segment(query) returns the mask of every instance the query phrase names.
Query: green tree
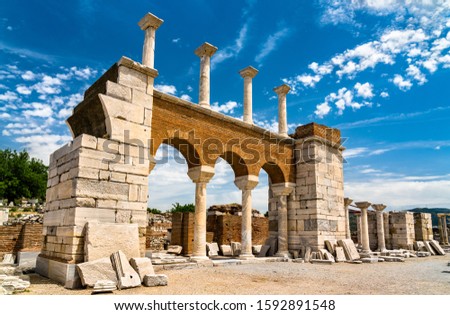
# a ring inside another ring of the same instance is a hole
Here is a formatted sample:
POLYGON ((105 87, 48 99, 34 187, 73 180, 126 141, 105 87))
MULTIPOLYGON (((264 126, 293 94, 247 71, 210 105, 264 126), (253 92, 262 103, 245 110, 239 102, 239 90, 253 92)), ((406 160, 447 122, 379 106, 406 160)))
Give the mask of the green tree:
POLYGON ((19 199, 23 197, 28 198, 36 198, 42 201, 45 197, 47 180, 47 168, 41 161, 34 158, 30 158, 29 154, 25 151, 19 152, 7 149, 5 150, 0 150, 0 198, 4 198, 8 200, 8 202, 19 199))
POLYGON ((148 206, 147 211, 148 213, 157 214, 162 214, 162 211, 158 209, 154 208, 149 208, 148 206))
POLYGON ((168 211, 172 213, 181 212, 195 212, 195 205, 193 204, 189 204, 181 205, 177 202, 178 203, 172 204, 172 208, 168 211))

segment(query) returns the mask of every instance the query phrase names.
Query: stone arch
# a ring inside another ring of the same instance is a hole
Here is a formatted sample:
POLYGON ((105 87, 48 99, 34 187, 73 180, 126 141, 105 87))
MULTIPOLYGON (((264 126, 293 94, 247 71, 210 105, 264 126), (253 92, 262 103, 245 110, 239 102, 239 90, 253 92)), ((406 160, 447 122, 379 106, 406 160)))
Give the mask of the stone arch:
POLYGON ((267 163, 263 164, 261 168, 265 170, 269 177, 271 183, 274 184, 288 182, 289 180, 288 176, 283 172, 282 168, 275 163, 273 162, 265 162, 267 163))
POLYGON ((173 137, 171 138, 166 138, 152 143, 150 151, 151 156, 154 157, 157 151, 161 144, 170 145, 176 149, 182 154, 186 161, 189 169, 195 167, 199 166, 203 163, 201 163, 200 155, 198 151, 195 147, 188 139, 184 139, 179 137, 173 137))
POLYGON ((216 162, 217 163, 218 158, 221 158, 227 162, 231 167, 232 168, 236 178, 243 176, 249 175, 249 169, 245 161, 238 153, 231 151, 226 151, 221 155, 217 157, 216 162))

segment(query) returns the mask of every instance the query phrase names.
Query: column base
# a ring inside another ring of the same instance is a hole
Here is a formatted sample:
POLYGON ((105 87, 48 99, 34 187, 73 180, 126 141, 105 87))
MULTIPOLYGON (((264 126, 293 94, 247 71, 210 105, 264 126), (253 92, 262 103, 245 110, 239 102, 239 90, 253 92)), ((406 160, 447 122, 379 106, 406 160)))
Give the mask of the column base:
POLYGON ((365 254, 369 254, 373 251, 369 250, 362 250, 361 253, 365 254))
POLYGON ((242 260, 250 260, 255 258, 256 257, 252 254, 241 254, 240 256, 239 254, 239 259, 242 260))
POLYGON ((210 104, 199 104, 201 107, 211 109, 211 108, 210 104))
POLYGON ((44 257, 38 256, 36 260, 36 272, 42 276, 50 279, 62 284, 65 288, 70 289, 75 289, 82 288, 81 280, 76 269, 76 264, 70 264, 57 261, 49 259, 44 257))
POLYGON ((288 258, 292 258, 291 254, 289 252, 285 251, 281 252, 278 252, 274 255, 277 257, 288 258))
POLYGON ((193 262, 201 261, 205 261, 211 259, 207 256, 191 256, 190 259, 190 261, 195 261, 193 262))

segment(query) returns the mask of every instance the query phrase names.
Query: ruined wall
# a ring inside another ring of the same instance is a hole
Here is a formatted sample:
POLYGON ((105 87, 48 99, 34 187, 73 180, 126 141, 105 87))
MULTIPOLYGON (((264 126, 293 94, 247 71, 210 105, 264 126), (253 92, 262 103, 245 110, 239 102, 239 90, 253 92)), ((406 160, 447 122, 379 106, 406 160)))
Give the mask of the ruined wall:
POLYGON ((41 249, 43 240, 42 231, 43 229, 42 224, 24 224, 22 225, 0 226, 0 255, 7 253, 16 253, 19 251, 38 251, 41 249))
POLYGON ((194 213, 172 213, 172 226, 171 245, 179 245, 183 247, 182 254, 184 255, 188 255, 192 254, 193 250, 194 230, 194 213))
POLYGON ((407 212, 391 212, 389 216, 389 231, 391 239, 391 248, 387 249, 413 249, 413 243, 415 239, 414 217, 413 213, 407 212))
POLYGON ((374 251, 378 249, 378 238, 377 227, 376 212, 374 211, 368 211, 367 216, 368 216, 368 220, 369 240, 369 245, 371 250, 374 251))
POLYGON ((415 213, 413 214, 414 218, 415 238, 418 241, 422 241, 431 240, 433 239, 432 218, 431 214, 429 213, 415 213))

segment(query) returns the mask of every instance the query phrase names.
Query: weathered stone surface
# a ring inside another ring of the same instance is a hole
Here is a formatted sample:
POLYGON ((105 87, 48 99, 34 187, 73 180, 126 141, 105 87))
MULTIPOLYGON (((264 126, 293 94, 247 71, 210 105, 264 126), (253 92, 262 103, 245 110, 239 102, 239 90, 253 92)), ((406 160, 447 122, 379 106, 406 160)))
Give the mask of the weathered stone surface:
POLYGON ((426 251, 420 251, 418 252, 417 253, 417 257, 427 257, 431 256, 430 252, 426 251))
POLYGON ((297 259, 293 259, 292 262, 297 263, 304 263, 305 262, 304 259, 300 258, 295 258, 297 259))
POLYGON ((307 247, 305 253, 304 258, 305 262, 309 262, 311 258, 311 247, 307 247))
POLYGON ((336 262, 345 262, 347 260, 345 255, 343 247, 337 246, 335 248, 335 258, 336 262))
POLYGON ((140 258, 131 258, 130 260, 130 264, 133 268, 139 275, 142 283, 143 280, 145 275, 150 275, 154 274, 154 269, 152 264, 151 259, 144 257, 143 258, 139 257, 140 258))
POLYGON ((260 251, 261 251, 262 245, 253 245, 252 248, 252 253, 255 255, 259 255, 260 251))
POLYGON ((168 284, 168 278, 166 275, 162 274, 157 275, 151 274, 153 275, 145 275, 143 282, 144 286, 148 287, 163 286, 167 286, 168 284))
POLYGON ((267 240, 266 245, 269 245, 270 247, 268 252, 266 256, 274 256, 278 249, 278 242, 277 238, 273 237, 272 237, 267 240))
POLYGON ((379 258, 385 259, 383 260, 386 262, 404 262, 405 260, 405 259, 401 257, 385 256, 380 256, 379 258))
POLYGON ((426 249, 425 245, 423 241, 414 241, 414 249, 417 251, 426 251, 426 249))
POLYGON ((85 261, 90 261, 110 256, 113 253, 121 249, 126 256, 133 257, 140 257, 139 237, 138 224, 101 223, 95 222, 88 222, 86 225, 85 248, 85 261))
POLYGON ((167 253, 169 254, 173 254, 177 255, 181 254, 183 247, 178 245, 170 245, 168 248, 167 253))
POLYGON ((241 243, 237 242, 231 242, 231 248, 233 257, 234 256, 239 256, 241 253, 242 248, 241 243))
POLYGON ((376 257, 370 257, 366 258, 361 258, 361 261, 364 263, 378 263, 379 261, 380 260, 376 257))
POLYGON ((438 255, 443 255, 447 254, 445 252, 436 240, 431 240, 429 241, 430 245, 437 254, 438 255))
POLYGON ((332 253, 330 254, 335 255, 335 248, 337 245, 337 241, 335 240, 325 240, 325 246, 329 253, 332 253))
POLYGON ((108 280, 117 283, 117 277, 112 265, 110 258, 102 258, 100 259, 83 263, 77 265, 77 270, 82 282, 83 286, 94 287, 95 283, 100 280, 108 280))
POLYGON ((207 246, 208 256, 218 256, 219 248, 218 244, 216 243, 207 243, 206 246, 207 246))
POLYGON ((113 291, 117 289, 117 287, 116 282, 108 280, 98 280, 95 284, 93 288, 93 292, 91 293, 108 293, 113 291))
POLYGON ((5 254, 3 258, 2 264, 1 262, 0 265, 3 264, 14 264, 15 262, 15 255, 11 254, 5 254))
POLYGON ((123 252, 119 250, 119 251, 112 254, 110 258, 117 277, 118 283, 118 288, 121 289, 136 287, 141 285, 141 281, 140 277, 136 271, 132 267, 129 263, 127 257, 123 252))
POLYGON ((358 252, 357 251, 356 247, 351 239, 345 239, 341 240, 338 240, 338 245, 342 247, 344 250, 345 255, 348 260, 356 260, 360 259, 360 256, 358 252))
POLYGON ((427 251, 432 255, 436 255, 436 252, 435 251, 431 246, 429 241, 425 241, 423 242, 427 251))
POLYGON ((331 265, 335 263, 334 261, 330 260, 315 259, 311 259, 310 262, 310 263, 317 264, 324 264, 331 265))
POLYGON ((223 256, 232 256, 232 250, 230 245, 221 245, 220 248, 223 256))
POLYGON ((270 248, 270 246, 268 245, 263 245, 261 248, 260 253, 259 251, 258 257, 266 257, 270 248))

